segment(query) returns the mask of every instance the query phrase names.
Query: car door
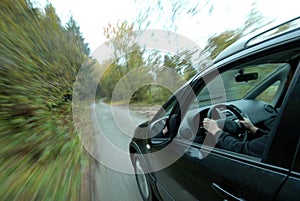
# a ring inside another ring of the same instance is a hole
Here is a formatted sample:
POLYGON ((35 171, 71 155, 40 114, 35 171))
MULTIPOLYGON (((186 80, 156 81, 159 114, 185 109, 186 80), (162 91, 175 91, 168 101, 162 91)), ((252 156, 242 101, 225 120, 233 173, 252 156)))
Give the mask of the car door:
POLYGON ((299 195, 300 189, 300 151, 299 146, 300 148, 300 142, 298 137, 297 151, 294 158, 294 162, 292 166, 291 172, 289 173, 288 177, 284 183, 284 184, 277 195, 275 200, 279 201, 287 201, 285 200, 292 201, 298 201, 300 198, 300 193, 299 195))
POLYGON ((295 156, 294 154, 294 159, 291 170, 287 178, 275 199, 277 201, 287 201, 285 200, 292 201, 298 201, 300 198, 300 193, 299 195, 300 189, 300 145, 300 141, 298 136, 297 150, 295 156))
MULTIPOLYGON (((278 115, 276 125, 270 133, 271 139, 269 142, 272 146, 267 146, 265 155, 258 157, 254 157, 225 150, 215 147, 213 143, 204 144, 200 143, 190 143, 192 139, 187 139, 181 136, 189 136, 183 131, 184 135, 177 134, 173 141, 174 143, 174 149, 186 150, 182 156, 178 160, 167 167, 155 173, 158 182, 167 193, 175 200, 261 200, 273 200, 282 185, 288 176, 293 158, 289 157, 283 159, 279 157, 289 154, 290 149, 283 150, 282 147, 289 147, 288 140, 279 142, 281 137, 280 130, 277 130, 277 126, 281 119, 282 115, 285 111, 285 105, 282 105, 281 111, 278 115)), ((185 122, 183 118, 181 125, 185 122)))
MULTIPOLYGON (((203 198, 204 200, 217 199, 214 194, 216 194, 225 199, 232 200, 273 200, 276 196, 282 185, 285 184, 283 189, 279 192, 285 192, 286 195, 280 195, 279 200, 299 200, 299 196, 295 195, 295 189, 299 189, 299 175, 294 171, 290 172, 290 168, 296 161, 294 157, 294 152, 298 149, 299 143, 299 135, 297 131, 297 116, 299 113, 299 97, 298 93, 300 88, 298 82, 299 70, 298 66, 283 102, 281 110, 276 120, 276 124, 269 135, 273 137, 266 149, 265 153, 261 158, 257 157, 251 157, 243 154, 239 154, 216 148, 210 149, 202 145, 193 144, 190 148, 190 150, 182 163, 194 163, 195 165, 191 165, 193 174, 199 174, 198 178, 189 176, 194 179, 194 183, 199 183, 199 185, 193 185, 192 187, 198 186, 193 191, 197 198, 203 198), (198 159, 189 154, 201 149, 202 155, 207 155, 206 157, 198 159), (203 186, 203 191, 198 190, 203 186), (201 192, 206 192, 204 197, 201 192)), ((185 178, 190 173, 187 172, 185 178)))
MULTIPOLYGON (((281 160, 276 160, 276 164, 287 162, 283 159, 288 158, 292 158, 292 163, 287 163, 290 165, 291 169, 288 174, 288 176, 278 194, 275 200, 286 200, 293 201, 300 200, 300 149, 299 121, 298 121, 300 110, 299 104, 300 100, 300 85, 299 74, 298 74, 294 89, 290 96, 289 100, 288 100, 285 112, 279 125, 278 132, 280 138, 281 138, 280 142, 285 141, 288 146, 282 148, 288 150, 285 155, 281 155, 281 160)), ((274 150, 274 154, 276 154, 276 150, 274 150)), ((299 65, 298 70, 299 72, 299 65)))
POLYGON ((187 200, 193 200, 193 198, 187 194, 183 195, 182 192, 186 191, 183 186, 177 185, 173 181, 172 176, 161 176, 166 172, 162 170, 171 165, 184 153, 185 146, 178 146, 173 139, 176 134, 180 120, 182 107, 181 106, 186 98, 191 94, 192 89, 190 85, 187 85, 181 88, 168 102, 168 103, 164 105, 164 110, 156 115, 153 122, 150 127, 150 134, 148 146, 149 152, 150 154, 146 156, 150 162, 151 160, 152 173, 153 171, 156 179, 155 181, 156 187, 159 192, 160 196, 163 200, 173 200, 179 198, 187 200), (166 122, 166 126, 168 127, 168 131, 166 135, 158 134, 160 135, 155 135, 158 131, 162 130, 164 126, 161 126, 162 122, 166 122))
POLYGON ((174 139, 178 147, 189 147, 183 156, 179 158, 176 162, 164 169, 156 173, 157 179, 165 184, 163 188, 173 196, 174 200, 259 200, 272 200, 274 196, 286 178, 289 170, 285 168, 264 163, 260 158, 252 157, 223 150, 195 143, 191 145, 183 139, 174 139))

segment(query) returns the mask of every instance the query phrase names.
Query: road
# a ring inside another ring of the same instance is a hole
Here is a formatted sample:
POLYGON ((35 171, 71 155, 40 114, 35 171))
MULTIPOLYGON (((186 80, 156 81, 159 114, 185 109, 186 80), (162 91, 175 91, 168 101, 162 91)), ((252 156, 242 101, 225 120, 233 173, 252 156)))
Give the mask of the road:
POLYGON ((116 201, 120 200, 125 201, 141 201, 142 199, 139 193, 132 165, 130 161, 130 156, 128 152, 128 146, 133 134, 133 129, 139 124, 145 121, 147 119, 129 111, 126 108, 117 106, 111 107, 101 102, 94 105, 93 113, 95 120, 94 119, 95 133, 95 147, 92 155, 93 155, 95 163, 90 168, 90 177, 91 182, 90 186, 91 190, 91 200, 96 201, 116 201))

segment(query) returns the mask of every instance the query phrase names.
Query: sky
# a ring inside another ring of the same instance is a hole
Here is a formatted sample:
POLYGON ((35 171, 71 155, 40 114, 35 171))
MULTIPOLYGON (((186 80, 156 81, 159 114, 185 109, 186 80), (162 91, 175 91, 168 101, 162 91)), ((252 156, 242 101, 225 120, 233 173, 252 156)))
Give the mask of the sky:
MULTIPOLYGON (((251 9, 251 5, 255 2, 258 9, 261 14, 268 17, 273 18, 281 22, 298 16, 299 10, 297 1, 293 0, 278 1, 262 0, 211 0, 209 4, 214 4, 214 9, 209 14, 210 6, 206 6, 197 15, 193 16, 184 15, 179 17, 175 21, 177 25, 176 33, 180 34, 196 42, 200 47, 204 48, 207 38, 216 33, 220 33, 231 28, 235 29, 243 25, 247 15, 251 9)), ((137 18, 137 12, 146 8, 151 0, 138 0, 139 3, 135 3, 135 0, 32 0, 39 8, 44 8, 48 1, 55 7, 57 13, 63 25, 67 22, 71 15, 79 25, 82 33, 92 52, 98 47, 103 44, 106 40, 103 33, 103 27, 105 27, 110 23, 113 25, 120 21, 126 20, 130 22, 137 18)), ((164 17, 157 15, 153 15, 153 23, 148 28, 166 29, 170 20, 171 10, 167 9, 163 11, 164 17)), ((190 6, 202 1, 198 0, 183 0, 186 4, 181 5, 187 7, 190 6)))

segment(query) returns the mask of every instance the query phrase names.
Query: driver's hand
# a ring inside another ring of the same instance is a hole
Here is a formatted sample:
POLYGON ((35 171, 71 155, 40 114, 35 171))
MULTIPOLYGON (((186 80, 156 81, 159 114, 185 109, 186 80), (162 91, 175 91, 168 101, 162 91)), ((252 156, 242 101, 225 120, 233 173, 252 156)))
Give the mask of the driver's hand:
POLYGON ((240 123, 244 125, 245 128, 249 129, 253 127, 254 127, 254 126, 251 121, 247 118, 244 118, 244 120, 240 120, 240 123))
POLYGON ((249 129, 252 134, 255 134, 258 129, 258 128, 253 125, 251 121, 247 118, 244 118, 244 120, 240 120, 240 122, 243 126, 244 125, 245 128, 249 129))
POLYGON ((208 118, 204 118, 203 123, 203 127, 210 133, 214 135, 220 130, 221 130, 218 126, 216 121, 208 118))
POLYGON ((168 129, 166 125, 165 127, 162 131, 163 134, 165 135, 168 131, 168 129))

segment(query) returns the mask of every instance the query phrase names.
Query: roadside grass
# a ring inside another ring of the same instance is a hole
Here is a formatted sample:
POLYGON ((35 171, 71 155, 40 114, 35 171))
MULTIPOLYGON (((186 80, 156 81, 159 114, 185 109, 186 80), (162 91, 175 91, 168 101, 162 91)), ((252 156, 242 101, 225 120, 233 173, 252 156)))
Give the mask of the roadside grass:
POLYGON ((0 200, 6 201, 19 200, 30 201, 35 200, 58 201, 73 200, 84 200, 81 187, 83 182, 83 172, 88 160, 81 143, 80 138, 74 126, 72 115, 71 95, 78 70, 86 56, 82 50, 78 47, 75 33, 62 27, 55 13, 55 9, 49 5, 44 13, 30 6, 27 0, 12 1, 8 0, 1 0, 0 5, 0 115, 0 200))
POLYGON ((147 117, 147 119, 149 119, 150 120, 161 107, 163 103, 157 102, 150 104, 152 103, 138 102, 134 102, 136 103, 132 103, 129 105, 129 109, 139 115, 147 117))
POLYGON ((62 112, 49 117, 49 113, 43 117, 33 118, 30 124, 21 118, 15 118, 11 121, 6 123, 6 127, 1 126, 1 138, 0 145, 2 149, 0 153, 1 162, 0 169, 1 175, 0 179, 1 187, 0 194, 1 200, 79 200, 83 197, 81 189, 84 168, 87 166, 87 155, 85 155, 79 136, 77 134, 69 115, 64 114, 62 112), (12 126, 12 122, 19 126, 17 127, 12 126))
POLYGON ((81 180, 80 173, 81 175, 80 164, 80 153, 72 156, 68 155, 61 155, 56 158, 57 159, 44 164, 31 162, 29 157, 16 155, 7 160, 3 161, 0 170, 5 177, 1 177, 1 200, 79 200, 79 196, 81 180))

